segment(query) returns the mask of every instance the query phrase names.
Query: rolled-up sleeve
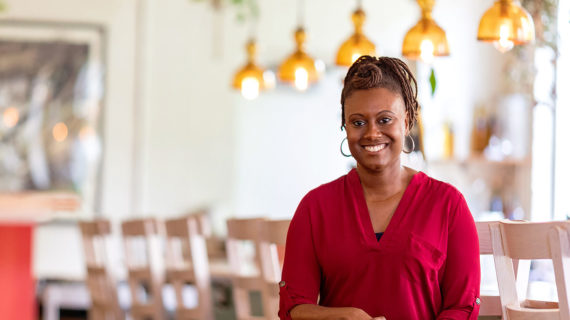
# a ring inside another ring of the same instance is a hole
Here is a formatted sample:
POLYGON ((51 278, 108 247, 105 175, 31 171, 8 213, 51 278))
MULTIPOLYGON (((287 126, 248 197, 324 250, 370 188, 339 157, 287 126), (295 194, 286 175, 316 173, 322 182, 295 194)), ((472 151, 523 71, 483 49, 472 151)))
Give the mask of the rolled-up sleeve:
POLYGON ((480 301, 479 297, 480 287, 480 267, 479 244, 475 223, 463 196, 459 197, 455 212, 452 212, 450 219, 446 263, 444 271, 442 287, 443 309, 437 318, 438 320, 449 319, 477 319, 480 301))
POLYGON ((285 252, 285 256, 282 275, 282 280, 280 283, 280 300, 279 315, 280 319, 291 319, 289 311, 294 307, 301 304, 317 304, 321 278, 321 271, 315 251, 310 216, 310 211, 307 196, 301 202, 292 220, 288 231, 285 252))

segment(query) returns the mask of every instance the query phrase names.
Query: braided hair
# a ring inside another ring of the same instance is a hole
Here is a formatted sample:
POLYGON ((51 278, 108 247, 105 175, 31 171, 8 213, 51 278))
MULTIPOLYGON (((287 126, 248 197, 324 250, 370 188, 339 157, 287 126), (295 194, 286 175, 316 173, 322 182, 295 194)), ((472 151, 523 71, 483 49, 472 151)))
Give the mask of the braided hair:
POLYGON ((376 88, 385 88, 402 96, 405 106, 408 128, 410 131, 416 121, 419 108, 419 104, 417 100, 417 82, 406 63, 397 58, 385 57, 375 57, 364 55, 355 61, 349 69, 344 80, 344 87, 341 94, 342 116, 342 122, 341 129, 346 125, 344 110, 346 100, 354 91, 371 89, 376 88))

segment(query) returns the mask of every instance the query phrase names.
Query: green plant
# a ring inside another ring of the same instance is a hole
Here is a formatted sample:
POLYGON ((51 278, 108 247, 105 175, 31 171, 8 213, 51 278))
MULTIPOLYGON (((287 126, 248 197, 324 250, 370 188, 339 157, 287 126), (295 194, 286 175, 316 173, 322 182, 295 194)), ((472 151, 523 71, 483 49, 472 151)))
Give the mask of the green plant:
POLYGON ((257 19, 259 15, 259 6, 257 0, 190 0, 193 2, 203 2, 210 1, 214 7, 219 9, 224 6, 229 6, 233 7, 236 11, 236 19, 240 22, 245 22, 250 19, 257 19))

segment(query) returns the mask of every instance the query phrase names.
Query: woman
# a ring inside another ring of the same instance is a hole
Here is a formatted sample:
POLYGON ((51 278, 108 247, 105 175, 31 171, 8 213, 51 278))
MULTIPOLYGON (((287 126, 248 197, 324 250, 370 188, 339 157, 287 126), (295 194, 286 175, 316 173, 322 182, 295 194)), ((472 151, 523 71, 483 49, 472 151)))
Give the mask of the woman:
POLYGON ((348 146, 358 166, 345 176, 312 190, 301 201, 289 228, 280 292, 280 319, 422 319, 477 319, 479 307, 480 268, 478 240, 474 222, 462 194, 450 185, 431 178, 423 173, 401 166, 400 161, 406 138, 415 122, 418 109, 416 80, 404 62, 396 58, 363 56, 352 65, 346 76, 342 93, 342 127, 346 129, 348 146))

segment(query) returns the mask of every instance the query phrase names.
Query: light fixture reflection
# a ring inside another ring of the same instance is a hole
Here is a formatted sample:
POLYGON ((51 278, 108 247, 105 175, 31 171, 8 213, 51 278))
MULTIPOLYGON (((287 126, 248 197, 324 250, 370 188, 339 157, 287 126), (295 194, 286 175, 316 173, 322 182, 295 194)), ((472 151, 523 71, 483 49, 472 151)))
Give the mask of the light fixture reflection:
POLYGON ((425 62, 428 63, 432 63, 434 58, 434 46, 432 41, 428 39, 425 39, 421 42, 420 47, 420 59, 425 62))
POLYGON ((518 1, 508 0, 496 0, 492 7, 485 12, 479 23, 477 38, 480 41, 493 43, 496 49, 503 53, 509 51, 516 45, 520 45, 528 43, 534 40, 535 34, 534 23, 529 13, 522 7, 518 1))
POLYGON ((361 56, 363 55, 358 52, 357 52, 353 54, 351 60, 351 64, 355 62, 360 56, 361 56))
POLYGON ((67 138, 68 134, 68 129, 66 125, 62 122, 59 122, 53 127, 52 132, 53 137, 57 142, 61 142, 65 140, 67 138))
POLYGON ((402 55, 409 59, 416 60, 420 60, 427 63, 431 63, 435 57, 449 56, 449 47, 445 31, 436 23, 432 17, 432 12, 435 0, 417 0, 421 10, 421 18, 405 35, 402 47, 402 55))
POLYGON ((294 82, 295 86, 298 90, 303 91, 307 89, 308 87, 308 81, 309 75, 306 69, 300 67, 295 70, 295 78, 294 82))
POLYGON ((81 141, 85 141, 95 136, 95 132, 93 128, 91 126, 85 125, 87 126, 82 127, 79 132, 79 137, 81 141))
POLYGON ((293 84, 297 89, 302 91, 307 89, 311 83, 318 81, 320 77, 320 73, 319 70, 324 68, 304 51, 304 45, 306 37, 305 30, 300 26, 295 32, 296 50, 280 65, 278 73, 278 77, 281 81, 293 84))
POLYGON ((9 107, 4 111, 3 116, 3 121, 4 125, 8 128, 13 128, 18 123, 19 119, 19 112, 17 108, 13 107, 9 107))
POLYGON ((249 100, 252 100, 258 97, 259 93, 260 85, 259 80, 253 77, 246 77, 242 80, 241 85, 241 92, 243 97, 249 100))
POLYGON ((502 24, 500 27, 499 36, 499 40, 495 41, 493 41, 494 46, 499 52, 504 53, 510 50, 514 47, 514 42, 509 40, 509 36, 510 32, 508 24, 502 24))
POLYGON ((359 7, 352 15, 352 19, 354 26, 354 34, 342 44, 337 53, 336 64, 342 66, 351 66, 353 62, 363 55, 369 55, 374 56, 376 53, 375 45, 363 34, 363 25, 366 17, 364 11, 359 7))
POLYGON ((246 49, 248 57, 246 65, 236 72, 233 81, 233 88, 241 91, 242 96, 248 100, 252 100, 258 97, 260 91, 267 88, 265 81, 265 71, 255 63, 255 58, 257 47, 255 40, 251 39, 246 45, 246 49))

